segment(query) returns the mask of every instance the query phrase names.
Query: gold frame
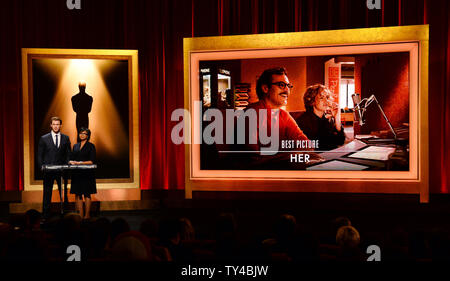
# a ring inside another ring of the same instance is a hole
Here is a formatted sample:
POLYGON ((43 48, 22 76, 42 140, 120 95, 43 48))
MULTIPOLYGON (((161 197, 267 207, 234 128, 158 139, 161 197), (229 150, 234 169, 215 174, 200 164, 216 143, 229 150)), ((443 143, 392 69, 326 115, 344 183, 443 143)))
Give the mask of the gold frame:
MULTIPOLYGON (((185 197, 192 198, 192 191, 266 191, 380 193, 418 194, 421 202, 429 202, 428 137, 428 72, 429 26, 425 25, 409 26, 304 32, 195 38, 184 38, 184 64, 185 108, 193 114, 193 101, 195 97, 195 83, 198 71, 198 60, 207 60, 270 57, 287 57, 290 51, 300 50, 306 54, 349 54, 348 50, 353 47, 354 53, 370 53, 398 51, 409 51, 411 60, 410 118, 411 126, 410 139, 412 147, 409 172, 390 172, 390 176, 386 177, 385 172, 368 174, 363 172, 352 172, 348 174, 332 171, 307 171, 308 177, 298 171, 246 171, 246 176, 227 177, 224 172, 209 176, 205 173, 198 173, 194 159, 198 150, 192 141, 196 132, 193 125, 190 133, 185 135, 191 138, 191 142, 186 142, 185 157, 186 178, 185 197), (262 52, 270 53, 270 56, 261 56, 262 52), (273 176, 268 175, 267 172, 274 172, 273 176), (327 53, 327 48, 334 51, 327 53), (392 190, 394 184, 396 189, 392 190)), ((185 128, 191 128, 192 122, 185 124, 185 128)), ((230 174, 240 171, 226 171, 230 174)), ((184 118, 185 122, 192 119, 184 118)))
POLYGON ((88 49, 51 49, 29 48, 22 48, 22 69, 23 91, 23 110, 24 164, 24 191, 33 191, 42 190, 42 180, 38 181, 34 180, 34 138, 32 116, 33 105, 32 80, 31 59, 36 58, 99 59, 128 60, 129 90, 129 133, 130 145, 129 149, 130 153, 130 178, 122 179, 109 179, 97 180, 97 188, 101 189, 120 188, 139 188, 140 183, 139 170, 139 121, 138 66, 138 50, 110 50, 88 49))

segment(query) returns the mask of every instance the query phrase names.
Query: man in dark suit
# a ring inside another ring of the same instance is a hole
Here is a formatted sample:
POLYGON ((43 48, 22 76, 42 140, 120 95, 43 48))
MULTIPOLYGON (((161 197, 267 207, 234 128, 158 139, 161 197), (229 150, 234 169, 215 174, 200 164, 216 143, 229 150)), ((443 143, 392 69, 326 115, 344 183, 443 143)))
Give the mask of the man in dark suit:
MULTIPOLYGON (((38 150, 38 163, 39 167, 43 168, 43 165, 64 165, 69 162, 71 147, 69 136, 63 134, 60 132, 62 121, 59 117, 52 117, 50 126, 51 128, 51 132, 42 136, 39 141, 38 150)), ((54 181, 56 181, 61 195, 61 171, 44 171, 43 182, 44 189, 43 192, 43 215, 44 219, 48 218, 50 211, 50 206, 54 181)), ((67 190, 65 186, 64 191, 64 199, 67 199, 67 190)))

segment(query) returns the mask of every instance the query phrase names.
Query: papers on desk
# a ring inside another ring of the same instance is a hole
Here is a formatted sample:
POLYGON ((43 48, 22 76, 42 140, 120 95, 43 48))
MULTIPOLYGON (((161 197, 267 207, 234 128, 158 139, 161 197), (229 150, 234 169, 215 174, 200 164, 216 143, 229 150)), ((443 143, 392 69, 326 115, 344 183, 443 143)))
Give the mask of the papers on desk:
POLYGON ((372 135, 357 135, 356 134, 355 139, 362 139, 360 140, 364 139, 377 138, 378 138, 378 136, 372 135))
POLYGON ((384 161, 388 160, 388 156, 395 151, 395 147, 375 146, 370 146, 368 147, 363 149, 350 155, 349 157, 354 158, 358 158, 374 160, 379 160, 384 161))
POLYGON ((331 161, 306 168, 306 170, 330 171, 336 170, 341 171, 359 171, 368 168, 368 166, 357 164, 336 160, 331 161))
POLYGON ((350 153, 355 152, 367 146, 368 145, 363 142, 355 139, 348 143, 342 146, 337 148, 320 154, 323 158, 327 160, 331 160, 339 158, 344 156, 350 153))

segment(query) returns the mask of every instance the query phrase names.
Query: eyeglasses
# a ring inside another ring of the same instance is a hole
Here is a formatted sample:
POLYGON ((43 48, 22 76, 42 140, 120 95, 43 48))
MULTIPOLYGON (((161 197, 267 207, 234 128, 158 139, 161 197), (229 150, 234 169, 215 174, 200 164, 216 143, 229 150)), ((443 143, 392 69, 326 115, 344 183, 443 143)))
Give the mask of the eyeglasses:
POLYGON ((272 85, 276 85, 282 90, 286 90, 286 87, 290 89, 294 88, 293 87, 293 85, 292 84, 288 84, 284 82, 280 81, 278 82, 274 82, 269 84, 272 85))
POLYGON ((325 100, 326 102, 329 98, 330 100, 330 96, 326 95, 318 95, 318 99, 321 100, 325 100))

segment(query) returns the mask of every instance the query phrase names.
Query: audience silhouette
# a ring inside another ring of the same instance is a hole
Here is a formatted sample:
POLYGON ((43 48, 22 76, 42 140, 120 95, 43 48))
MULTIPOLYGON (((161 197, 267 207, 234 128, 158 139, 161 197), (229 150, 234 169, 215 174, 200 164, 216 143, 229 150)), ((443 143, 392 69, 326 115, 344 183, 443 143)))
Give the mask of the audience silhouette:
POLYGON ((85 261, 166 261, 186 262, 257 261, 352 261, 366 261, 368 256, 365 251, 368 245, 375 244, 383 249, 382 260, 391 261, 437 261, 450 260, 450 237, 448 229, 441 227, 429 231, 408 229, 399 224, 393 228, 365 231, 363 236, 347 217, 339 217, 330 221, 330 228, 324 232, 318 229, 308 229, 306 221, 302 219, 300 224, 294 215, 286 213, 276 217, 271 233, 268 228, 265 237, 250 233, 246 233, 240 228, 234 213, 219 213, 211 227, 211 221, 206 227, 211 231, 200 233, 188 217, 174 216, 157 220, 151 218, 143 219, 137 231, 131 228, 129 222, 123 218, 116 218, 111 221, 105 217, 92 218, 83 220, 77 213, 70 213, 60 217, 53 217, 44 224, 40 223, 41 213, 32 209, 23 214, 12 215, 7 223, 0 222, 0 260, 13 261, 62 261, 67 259, 66 249, 70 245, 78 245, 81 249, 81 259, 85 261), (330 242, 328 232, 332 227, 335 240, 330 242))

